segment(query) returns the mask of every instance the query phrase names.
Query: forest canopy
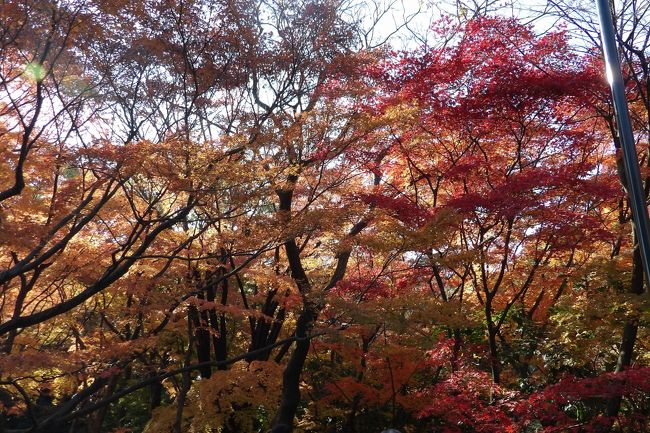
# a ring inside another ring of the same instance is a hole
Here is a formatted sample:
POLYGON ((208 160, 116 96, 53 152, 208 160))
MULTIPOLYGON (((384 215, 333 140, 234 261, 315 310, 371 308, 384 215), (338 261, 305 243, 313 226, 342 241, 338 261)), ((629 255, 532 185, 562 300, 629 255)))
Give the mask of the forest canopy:
MULTIPOLYGON (((581 0, 550 0, 542 5, 478 1, 435 4, 373 0, 5 0, 0 9, 0 433, 379 433, 390 428, 406 433, 650 432, 650 302, 628 197, 613 104, 605 76, 595 5, 581 0)), ((635 0, 616 0, 612 10, 646 200, 650 192, 650 7, 635 0)))

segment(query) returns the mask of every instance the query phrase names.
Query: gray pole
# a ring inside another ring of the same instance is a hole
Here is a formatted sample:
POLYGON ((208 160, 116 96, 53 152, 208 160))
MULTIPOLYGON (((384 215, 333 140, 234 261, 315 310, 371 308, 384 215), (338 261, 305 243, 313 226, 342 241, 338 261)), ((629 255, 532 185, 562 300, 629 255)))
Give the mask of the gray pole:
POLYGON ((627 190, 633 215, 634 225, 640 250, 647 283, 650 279, 650 224, 635 146, 634 138, 631 125, 615 37, 614 27, 608 0, 596 0, 598 8, 607 77, 612 93, 623 156, 627 185, 627 190))

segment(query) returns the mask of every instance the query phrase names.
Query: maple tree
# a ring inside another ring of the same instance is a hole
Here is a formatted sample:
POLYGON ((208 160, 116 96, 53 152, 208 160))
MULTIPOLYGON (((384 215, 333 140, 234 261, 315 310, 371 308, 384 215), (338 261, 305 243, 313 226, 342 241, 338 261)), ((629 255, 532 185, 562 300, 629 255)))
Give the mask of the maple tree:
MULTIPOLYGON (((575 48, 566 29, 540 34, 515 19, 487 15, 499 8, 492 2, 458 5, 458 16, 439 19, 420 46, 397 52, 385 46, 378 27, 391 6, 344 1, 150 0, 138 3, 95 0, 80 2, 6 1, 0 8, 0 348, 0 431, 227 432, 373 432, 392 427, 411 432, 643 431, 648 429, 647 302, 635 294, 643 291, 643 279, 612 139, 615 128, 598 53, 575 48)), ((629 44, 630 102, 641 147, 647 147, 647 100, 645 51, 629 44)), ((389 35, 409 29, 410 16, 389 35)))

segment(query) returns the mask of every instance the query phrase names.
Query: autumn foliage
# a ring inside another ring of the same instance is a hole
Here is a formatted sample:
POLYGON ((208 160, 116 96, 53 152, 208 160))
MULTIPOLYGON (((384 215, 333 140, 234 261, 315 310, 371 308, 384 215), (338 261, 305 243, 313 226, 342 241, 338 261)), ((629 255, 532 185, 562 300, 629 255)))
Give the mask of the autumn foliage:
MULTIPOLYGON (((0 432, 222 432, 379 432, 390 427, 406 432, 641 432, 650 430, 649 310, 617 153, 618 139, 598 51, 576 46, 566 26, 539 34, 533 26, 497 15, 441 17, 428 32, 432 42, 413 39, 406 50, 369 42, 368 1, 149 0, 138 2, 93 0, 84 2, 6 1, 0 10, 0 432)), ((644 175, 648 175, 648 93, 638 75, 648 71, 638 56, 627 63, 629 97, 644 175)))

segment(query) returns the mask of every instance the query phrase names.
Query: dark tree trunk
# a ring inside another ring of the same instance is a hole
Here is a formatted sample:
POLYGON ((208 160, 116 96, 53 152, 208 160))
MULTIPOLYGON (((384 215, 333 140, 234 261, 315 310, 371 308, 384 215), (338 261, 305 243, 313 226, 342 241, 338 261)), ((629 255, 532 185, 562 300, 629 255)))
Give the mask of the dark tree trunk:
POLYGON ((501 368, 498 355, 497 337, 498 329, 493 320, 492 311, 492 297, 490 293, 486 293, 485 306, 485 314, 487 323, 489 358, 489 363, 494 384, 500 384, 500 374, 501 368))
POLYGON ((490 365, 492 376, 493 381, 496 385, 500 383, 500 372, 501 368, 500 363, 498 357, 497 336, 497 332, 492 325, 488 325, 488 340, 490 361, 490 365))
MULTIPOLYGON (((279 303, 275 299, 278 290, 273 290, 268 293, 263 307, 262 312, 269 319, 258 319, 255 324, 251 338, 251 343, 249 347, 250 352, 275 343, 279 336, 286 315, 286 311, 283 307, 278 310, 279 303)), ((269 350, 247 358, 247 361, 260 360, 265 361, 269 359, 271 351, 269 350)))
MULTIPOLYGON (((225 313, 218 314, 214 308, 210 308, 208 314, 209 324, 213 331, 212 338, 212 343, 214 347, 215 361, 222 361, 226 360, 228 356, 227 337, 227 330, 225 313)), ((224 278, 220 283, 221 289, 220 305, 227 305, 228 295, 228 280, 224 278)), ((212 285, 207 288, 207 301, 214 304, 216 297, 216 287, 212 285)), ((221 279, 225 273, 225 268, 221 267, 217 275, 221 279)), ((223 370, 227 369, 227 365, 222 365, 217 368, 223 370)), ((222 265, 225 266, 225 259, 222 259, 222 265)))
MULTIPOLYGON (((195 306, 191 306, 188 311, 195 330, 195 342, 197 353, 197 357, 198 363, 207 362, 211 360, 210 355, 210 332, 205 328, 206 323, 201 321, 202 315, 195 306)), ((211 366, 202 366, 199 370, 202 378, 209 378, 211 375, 211 366)), ((202 293, 198 298, 203 299, 202 293)))
POLYGON ((161 382, 157 381, 149 386, 149 409, 150 415, 153 410, 161 405, 164 388, 161 382))
MULTIPOLYGON (((619 355, 615 372, 622 372, 631 365, 633 357, 633 353, 638 331, 638 323, 629 320, 624 326, 622 338, 619 350, 619 355)), ((644 294, 644 280, 643 269, 639 245, 635 241, 635 246, 633 256, 633 261, 632 278, 630 288, 630 292, 638 295, 644 294)), ((613 417, 617 416, 619 412, 622 398, 621 396, 616 396, 608 401, 607 412, 608 416, 613 417)))
POLYGON ((298 319, 296 327, 296 336, 297 338, 295 348, 290 357, 283 374, 283 387, 281 397, 280 406, 272 425, 271 433, 287 433, 293 431, 293 423, 300 401, 300 378, 304 364, 308 354, 310 346, 310 341, 307 337, 317 317, 317 309, 314 305, 306 304, 298 319))

